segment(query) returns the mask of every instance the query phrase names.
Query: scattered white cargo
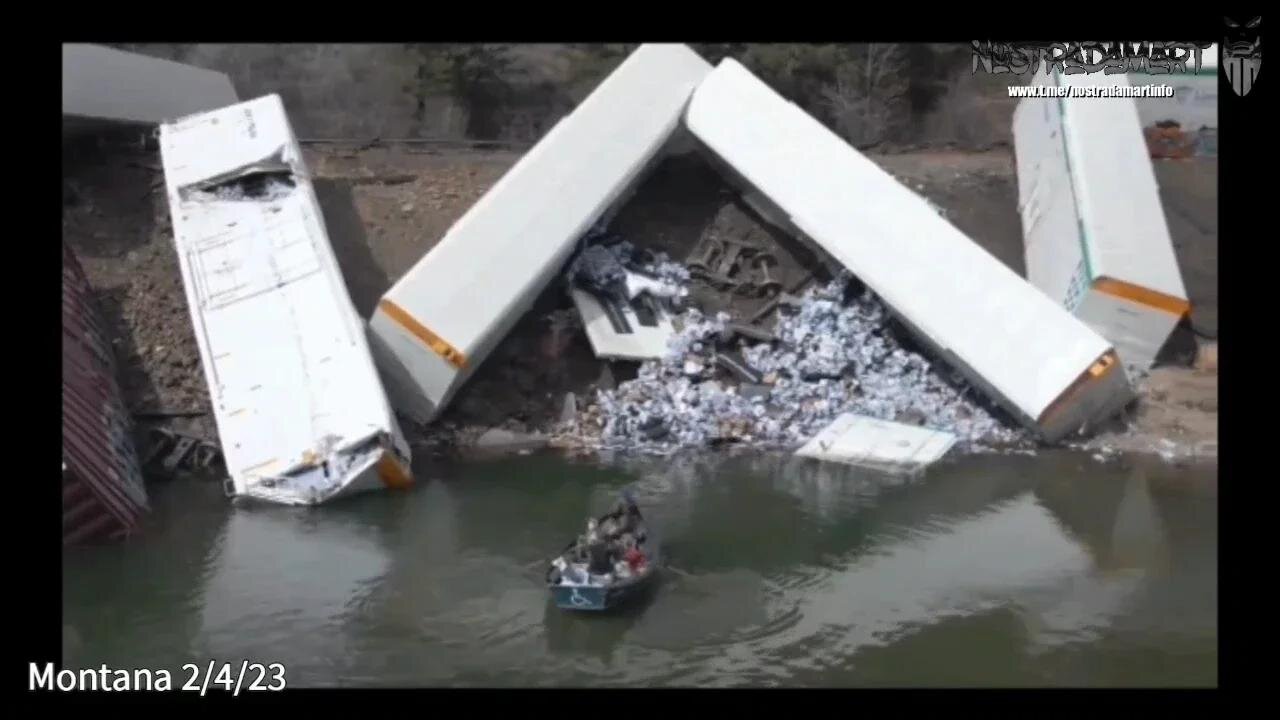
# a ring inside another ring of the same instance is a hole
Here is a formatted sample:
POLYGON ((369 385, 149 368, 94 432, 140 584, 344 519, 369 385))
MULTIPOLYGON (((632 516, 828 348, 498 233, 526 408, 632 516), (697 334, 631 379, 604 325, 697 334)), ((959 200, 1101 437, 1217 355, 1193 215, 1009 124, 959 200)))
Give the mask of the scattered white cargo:
POLYGON ((386 399, 361 323, 342 279, 301 153, 279 96, 271 95, 160 125, 160 145, 177 253, 233 495, 289 504, 315 504, 384 485, 403 488, 412 482, 409 450, 386 399))
MULTIPOLYGON (((1133 378, 1149 370, 1164 343, 1190 309, 1134 98, 1026 98, 1016 108, 1013 124, 1021 216, 1029 281, 1112 343, 1133 378)), ((1038 73, 1034 83, 1061 86, 1102 83, 1129 86, 1125 75, 1066 75, 1038 73)))
POLYGON ((62 114, 70 118, 150 124, 173 120, 192 114, 224 107, 236 103, 239 99, 229 78, 225 74, 184 64, 92 44, 64 44, 62 48, 62 114))
POLYGON ((1114 413, 1132 398, 1132 390, 1110 343, 1001 263, 931 209, 927 201, 903 185, 794 104, 787 101, 735 61, 726 58, 695 90, 685 116, 688 129, 770 207, 768 213, 821 248, 862 280, 922 342, 1044 439, 1054 441, 1114 413))
POLYGON ((912 473, 920 471, 943 457, 958 440, 954 434, 938 430, 846 413, 840 416, 796 452, 800 456, 841 463, 865 466, 886 471, 912 473))
POLYGON ((578 240, 632 191, 637 180, 674 137, 690 94, 712 67, 685 45, 645 45, 636 50, 569 115, 558 123, 444 235, 440 241, 384 295, 370 322, 374 353, 400 411, 424 424, 435 418, 567 261, 578 240))

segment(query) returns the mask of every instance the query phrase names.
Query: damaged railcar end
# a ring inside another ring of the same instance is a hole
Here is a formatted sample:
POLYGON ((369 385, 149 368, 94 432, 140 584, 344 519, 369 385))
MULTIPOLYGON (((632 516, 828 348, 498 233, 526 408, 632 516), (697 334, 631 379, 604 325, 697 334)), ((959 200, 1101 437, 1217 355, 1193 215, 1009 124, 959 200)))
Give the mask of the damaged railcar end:
POLYGON ((228 472, 229 495, 287 504, 316 504, 380 486, 403 487, 412 484, 409 449, 393 415, 371 355, 363 325, 345 287, 301 153, 278 96, 272 95, 160 125, 160 144, 180 268, 228 472))
POLYGON ((339 446, 337 437, 326 438, 315 453, 307 453, 293 466, 278 472, 272 472, 270 468, 248 470, 245 474, 245 489, 239 492, 233 477, 228 480, 228 494, 283 504, 314 505, 384 486, 406 487, 412 483, 407 449, 398 434, 381 432, 339 446))
MULTIPOLYGON (((1013 118, 1013 135, 1028 281, 1111 343, 1131 380, 1149 373, 1174 330, 1192 311, 1134 98, 1110 98, 1101 103, 1084 98, 1027 98, 1020 102, 1013 118)), ((1080 83, 1076 76, 1054 72, 1034 74, 1033 84, 1065 88, 1080 83)), ((1131 85, 1126 75, 1109 75, 1089 80, 1123 88, 1131 85)))

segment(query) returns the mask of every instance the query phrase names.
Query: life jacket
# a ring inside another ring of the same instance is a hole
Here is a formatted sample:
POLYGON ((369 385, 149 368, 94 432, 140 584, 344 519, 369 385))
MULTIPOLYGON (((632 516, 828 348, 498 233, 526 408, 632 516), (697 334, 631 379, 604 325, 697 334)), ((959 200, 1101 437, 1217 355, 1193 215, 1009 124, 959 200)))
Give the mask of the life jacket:
POLYGON ((645 555, 637 548, 632 547, 624 554, 624 559, 633 572, 637 572, 643 568, 646 562, 645 555))

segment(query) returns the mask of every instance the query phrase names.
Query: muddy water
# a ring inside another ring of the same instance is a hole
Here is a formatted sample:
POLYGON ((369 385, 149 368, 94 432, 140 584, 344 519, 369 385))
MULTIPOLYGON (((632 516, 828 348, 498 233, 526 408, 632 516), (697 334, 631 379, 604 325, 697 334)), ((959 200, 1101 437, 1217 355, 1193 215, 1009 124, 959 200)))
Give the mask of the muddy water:
POLYGON ((70 550, 63 559, 67 666, 171 667, 212 658, 284 663, 292 686, 765 685, 1064 685, 1215 685, 1217 681, 1217 469, 1171 468, 1066 456, 971 457, 936 466, 925 478, 907 482, 797 459, 757 456, 573 463, 553 456, 420 468, 435 479, 404 495, 375 494, 323 509, 229 508, 212 486, 179 483, 153 488, 154 514, 146 535, 125 546, 70 550), (626 483, 665 536, 671 565, 652 594, 624 612, 608 617, 571 617, 553 608, 539 583, 540 561, 626 483))

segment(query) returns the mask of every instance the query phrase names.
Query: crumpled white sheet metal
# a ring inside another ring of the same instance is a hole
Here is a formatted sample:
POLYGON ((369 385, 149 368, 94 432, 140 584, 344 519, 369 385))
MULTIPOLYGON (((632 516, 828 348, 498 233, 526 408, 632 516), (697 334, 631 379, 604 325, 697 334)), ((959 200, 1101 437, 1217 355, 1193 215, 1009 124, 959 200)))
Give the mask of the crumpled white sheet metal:
POLYGON ((619 332, 613 325, 601 299, 584 290, 572 289, 571 294, 594 354, 600 359, 641 361, 661 357, 674 330, 667 313, 659 311, 652 326, 643 325, 634 308, 620 304, 621 314, 629 328, 624 332, 619 332))
MULTIPOLYGON (((610 245, 595 245, 584 250, 574 262, 573 267, 585 259, 595 266, 604 268, 617 277, 586 278, 585 289, 571 287, 570 292, 595 355, 600 359, 641 361, 661 358, 675 331, 665 304, 680 304, 687 295, 688 270, 661 253, 642 260, 633 245, 624 241, 610 245), (633 307, 621 307, 621 314, 630 328, 623 333, 615 329, 602 303, 605 299, 598 294, 616 282, 620 287, 613 300, 621 306, 624 294, 628 300, 634 301, 643 293, 657 301, 655 324, 650 326, 643 325, 633 307)), ((571 277, 582 274, 591 268, 580 268, 570 273, 571 277)))

